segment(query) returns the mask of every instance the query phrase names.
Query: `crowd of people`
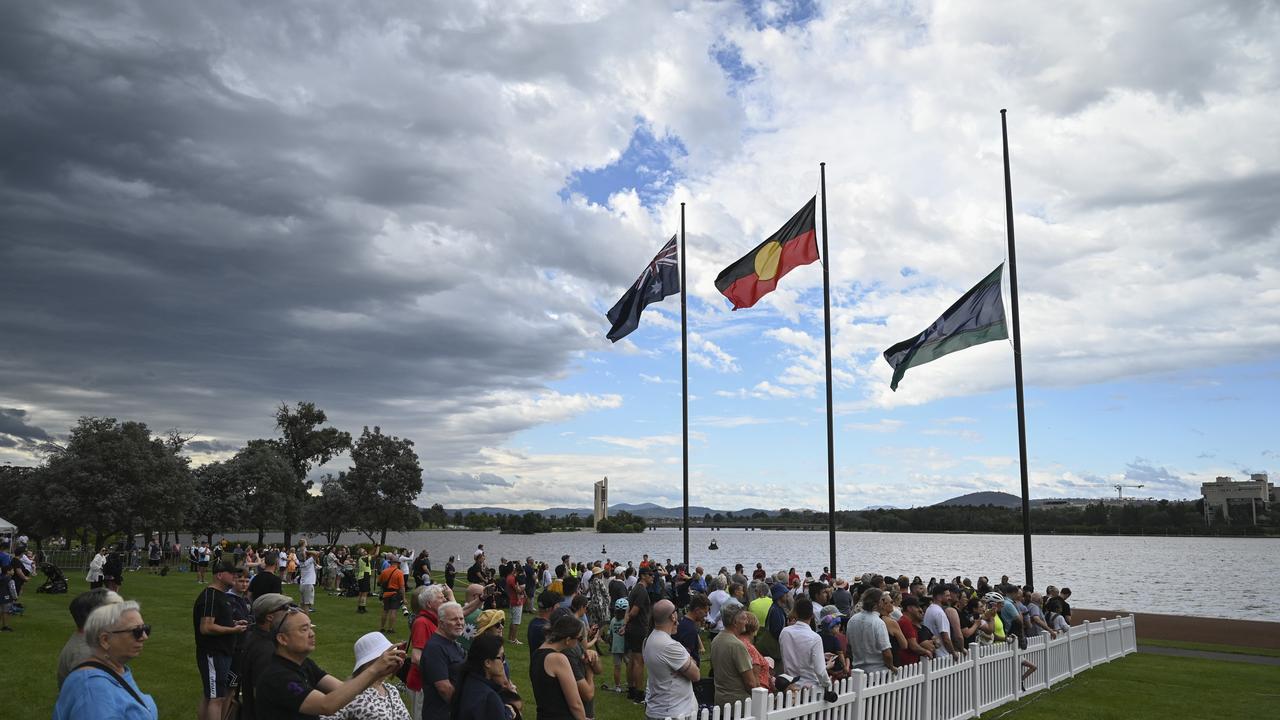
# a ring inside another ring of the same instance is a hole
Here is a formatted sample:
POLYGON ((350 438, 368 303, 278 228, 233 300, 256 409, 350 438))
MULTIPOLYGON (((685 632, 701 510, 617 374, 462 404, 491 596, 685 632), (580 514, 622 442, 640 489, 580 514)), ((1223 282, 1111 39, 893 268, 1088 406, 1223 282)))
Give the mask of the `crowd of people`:
MULTIPOLYGON (((457 557, 448 558, 445 583, 433 582, 428 551, 311 548, 304 542, 293 548, 224 547, 210 554, 205 579, 192 610, 203 720, 325 717, 380 720, 520 718, 530 696, 543 720, 595 718, 597 692, 625 693, 650 718, 686 716, 705 706, 746 700, 757 686, 774 693, 812 687, 834 701, 834 683, 854 671, 894 673, 925 658, 962 658, 977 645, 1024 641, 1043 633, 1053 637, 1070 626, 1070 589, 1019 587, 1003 577, 1000 581, 911 577, 869 573, 850 578, 807 572, 723 567, 713 573, 644 557, 636 561, 575 562, 565 554, 553 568, 530 557, 490 562, 482 545, 475 549, 456 595, 457 557), (354 612, 365 613, 368 595, 377 593, 381 625, 355 642, 353 670, 341 680, 310 660, 316 641, 311 619, 316 585, 358 598, 354 612), (526 644, 529 678, 511 678, 506 653, 526 644), (298 584, 297 603, 282 591, 289 582, 298 584)), ((59 696, 53 718, 157 718, 155 705, 134 680, 128 668, 151 634, 140 607, 103 583, 71 600, 75 629, 59 656, 59 696)), ((191 557, 199 580, 204 546, 191 557)), ((1024 662, 1024 680, 1035 668, 1024 662)))

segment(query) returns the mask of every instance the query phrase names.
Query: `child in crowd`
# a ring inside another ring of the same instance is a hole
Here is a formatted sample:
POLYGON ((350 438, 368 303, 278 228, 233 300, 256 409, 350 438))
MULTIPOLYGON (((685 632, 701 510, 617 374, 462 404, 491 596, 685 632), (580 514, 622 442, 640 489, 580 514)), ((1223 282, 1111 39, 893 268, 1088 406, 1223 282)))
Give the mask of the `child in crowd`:
POLYGON ((625 689, 621 684, 621 673, 626 664, 624 628, 626 624, 625 620, 629 607, 629 601, 625 598, 619 598, 614 605, 612 617, 609 624, 610 648, 613 659, 614 692, 624 693, 625 689))

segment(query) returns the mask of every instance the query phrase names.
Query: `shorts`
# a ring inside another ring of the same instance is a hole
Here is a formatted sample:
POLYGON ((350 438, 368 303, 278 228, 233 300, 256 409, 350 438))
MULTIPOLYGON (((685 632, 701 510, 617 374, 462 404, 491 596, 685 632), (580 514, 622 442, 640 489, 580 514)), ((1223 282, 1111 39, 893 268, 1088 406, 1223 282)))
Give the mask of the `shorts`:
POLYGON ((627 653, 634 653, 638 654, 643 652, 643 645, 648 633, 642 631, 638 632, 631 632, 629 631, 624 634, 625 648, 627 653))
POLYGON ((626 661, 626 653, 612 653, 613 661, 616 666, 620 665, 624 665, 626 661))
POLYGON ((200 673, 203 693, 202 697, 210 699, 222 698, 228 695, 232 659, 229 655, 209 654, 197 651, 197 665, 200 673))
POLYGON ((523 607, 520 605, 511 605, 510 620, 511 625, 520 625, 522 620, 523 607))
POLYGON ((148 558, 148 565, 151 567, 156 567, 160 565, 160 559, 156 558, 148 558))
POLYGON ((369 576, 364 576, 366 577, 359 578, 357 582, 357 588, 359 593, 364 593, 366 594, 370 592, 370 581, 369 576))
POLYGON ((315 589, 315 584, 304 584, 300 586, 300 603, 307 605, 314 605, 315 589))
POLYGON ((398 609, 403 603, 403 593, 395 593, 394 595, 382 597, 382 606, 385 611, 390 611, 398 609))

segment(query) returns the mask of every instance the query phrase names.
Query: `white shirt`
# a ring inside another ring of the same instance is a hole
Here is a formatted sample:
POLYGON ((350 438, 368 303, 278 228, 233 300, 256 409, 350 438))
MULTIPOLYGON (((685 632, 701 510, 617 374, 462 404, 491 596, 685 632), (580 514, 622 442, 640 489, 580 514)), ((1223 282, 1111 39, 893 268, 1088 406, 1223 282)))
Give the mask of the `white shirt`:
POLYGON ((891 648, 887 627, 883 619, 875 611, 859 611, 847 623, 848 642, 854 668, 869 672, 886 670, 882 652, 891 648))
POLYGON ((697 711, 697 702, 691 681, 679 672, 691 658, 686 648, 664 631, 655 628, 644 643, 643 656, 645 667, 648 672, 645 714, 650 717, 684 717, 697 711))
POLYGON ((707 596, 710 603, 710 608, 707 617, 708 622, 713 624, 717 632, 724 630, 721 614, 723 604, 731 597, 727 591, 723 590, 714 590, 707 596))
POLYGON ((410 576, 410 564, 413 560, 413 556, 398 556, 398 558, 400 569, 407 577, 410 576))
POLYGON ((634 588, 634 587, 638 581, 638 575, 634 575, 627 577, 624 581, 625 586, 627 587, 628 591, 634 588))
POLYGON ((951 633, 951 629, 950 622, 946 615, 944 608, 939 603, 932 603, 926 611, 923 620, 923 625, 929 629, 933 634, 941 643, 941 637, 944 633, 949 637, 951 633))
POLYGON ((826 670, 825 659, 821 637, 808 626, 807 622, 796 622, 784 628, 779 637, 783 667, 786 673, 792 676, 800 688, 806 686, 828 688, 831 684, 831 680, 826 670))
POLYGON ((316 563, 314 557, 307 555, 305 559, 299 565, 300 574, 299 585, 316 585, 316 563))

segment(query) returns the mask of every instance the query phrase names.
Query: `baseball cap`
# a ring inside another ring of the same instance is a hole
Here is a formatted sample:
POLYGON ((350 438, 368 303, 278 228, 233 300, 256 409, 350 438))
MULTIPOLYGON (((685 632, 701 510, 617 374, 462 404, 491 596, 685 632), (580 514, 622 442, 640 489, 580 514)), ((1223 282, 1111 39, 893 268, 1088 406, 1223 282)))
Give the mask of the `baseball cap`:
POLYGON ((278 593, 266 593, 254 599, 251 609, 256 618, 260 619, 266 615, 286 607, 293 604, 293 600, 288 596, 278 593))

